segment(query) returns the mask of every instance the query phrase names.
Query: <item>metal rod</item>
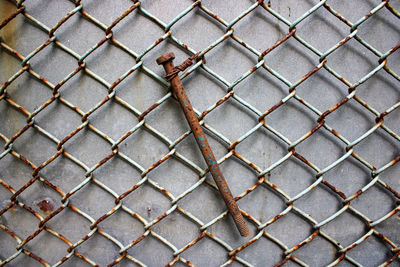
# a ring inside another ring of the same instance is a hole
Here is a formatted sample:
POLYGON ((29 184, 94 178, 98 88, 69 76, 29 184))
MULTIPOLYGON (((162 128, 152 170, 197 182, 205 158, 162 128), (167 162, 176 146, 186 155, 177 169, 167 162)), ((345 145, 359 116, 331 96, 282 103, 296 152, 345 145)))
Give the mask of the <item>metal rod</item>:
MULTIPOLYGON (((182 108, 186 118, 193 133, 213 178, 224 200, 229 211, 232 216, 237 228, 242 236, 248 236, 250 233, 245 221, 237 205, 216 160, 196 115, 188 98, 182 83, 177 74, 171 80, 172 88, 182 108)), ((175 71, 175 67, 172 61, 175 57, 172 52, 164 54, 157 59, 157 64, 163 65, 167 76, 175 71)))

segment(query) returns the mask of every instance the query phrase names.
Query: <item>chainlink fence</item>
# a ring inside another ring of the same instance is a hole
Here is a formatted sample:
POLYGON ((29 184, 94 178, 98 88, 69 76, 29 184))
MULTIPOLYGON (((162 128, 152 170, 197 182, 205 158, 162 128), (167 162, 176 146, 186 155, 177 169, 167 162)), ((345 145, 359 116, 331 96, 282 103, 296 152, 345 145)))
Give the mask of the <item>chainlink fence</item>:
POLYGON ((0 82, 0 230, 0 266, 66 265, 71 266, 161 266, 165 265, 186 266, 400 266, 400 206, 399 131, 400 1, 330 1, 293 0, 247 1, 66 1, 1 1, 0 48, 1 67, 0 82), (225 208, 180 108, 170 90, 162 68, 154 63, 157 56, 174 50, 176 65, 198 52, 197 61, 180 76, 233 193, 251 230, 250 238, 241 238, 225 208))

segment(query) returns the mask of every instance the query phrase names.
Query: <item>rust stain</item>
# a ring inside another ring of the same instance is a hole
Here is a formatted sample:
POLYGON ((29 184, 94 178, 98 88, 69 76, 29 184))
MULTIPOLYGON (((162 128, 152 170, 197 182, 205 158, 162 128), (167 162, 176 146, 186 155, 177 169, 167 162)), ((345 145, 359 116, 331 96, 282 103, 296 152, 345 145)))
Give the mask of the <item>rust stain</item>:
POLYGON ((46 213, 51 213, 54 209, 54 207, 50 200, 46 199, 45 199, 41 201, 36 204, 39 208, 42 211, 46 213))

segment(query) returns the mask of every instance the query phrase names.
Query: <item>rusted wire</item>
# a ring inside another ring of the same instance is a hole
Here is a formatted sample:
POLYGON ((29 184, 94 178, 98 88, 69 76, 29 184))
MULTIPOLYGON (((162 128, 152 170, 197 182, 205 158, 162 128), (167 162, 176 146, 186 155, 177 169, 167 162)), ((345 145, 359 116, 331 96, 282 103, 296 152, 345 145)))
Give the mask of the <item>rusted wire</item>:
POLYGON ((0 211, 0 216, 19 208, 37 218, 37 228, 24 238, 18 236, 15 226, 0 222, 0 230, 15 240, 16 252, 0 260, 0 266, 11 264, 23 254, 48 267, 48 262, 32 252, 28 244, 42 232, 47 232, 67 245, 65 256, 55 264, 60 265, 74 258, 82 260, 91 265, 98 266, 97 259, 91 259, 79 252, 79 247, 96 234, 104 237, 120 248, 119 256, 107 264, 112 267, 125 259, 144 267, 142 262, 129 254, 128 250, 151 236, 171 249, 171 262, 161 264, 174 265, 177 261, 189 266, 194 265, 182 256, 184 252, 204 238, 212 240, 226 250, 225 266, 235 262, 248 266, 252 265, 238 254, 244 250, 251 250, 252 244, 263 238, 270 240, 282 249, 282 256, 277 266, 281 266, 290 261, 303 266, 307 266, 295 252, 318 237, 327 241, 336 248, 335 260, 327 266, 333 266, 345 260, 356 266, 362 266, 348 253, 373 235, 389 248, 390 255, 380 266, 386 266, 400 258, 400 247, 375 228, 400 212, 400 194, 381 179, 380 175, 400 161, 399 155, 382 166, 374 166, 354 151, 357 145, 379 129, 389 134, 396 143, 400 141, 400 137, 385 124, 385 117, 400 107, 400 101, 379 113, 357 94, 358 87, 379 72, 385 72, 399 82, 400 76, 386 64, 388 60, 399 48, 400 43, 387 51, 379 51, 358 35, 358 28, 380 10, 385 8, 399 20, 400 14, 391 4, 389 0, 382 1, 354 23, 334 10, 327 0, 322 0, 293 22, 283 17, 267 3, 261 0, 256 2, 229 23, 202 5, 201 0, 196 1, 167 24, 151 14, 142 6, 141 1, 136 1, 109 25, 104 24, 85 11, 83 2, 79 0, 70 1, 76 6, 50 28, 31 15, 23 0, 13 1, 16 9, 0 23, 0 29, 5 27, 18 16, 22 16, 37 28, 49 36, 38 48, 24 56, 0 37, 0 49, 8 53, 21 62, 21 68, 0 85, 0 100, 26 117, 26 124, 12 137, 0 132, 0 138, 5 142, 4 151, 0 153, 0 161, 9 155, 30 168, 33 174, 27 183, 18 188, 14 188, 0 177, 0 185, 10 193, 9 201, 0 211), (238 247, 233 247, 210 232, 208 228, 227 216, 227 210, 210 221, 204 222, 180 206, 180 201, 188 195, 193 194, 200 185, 205 184, 217 191, 217 186, 204 179, 207 172, 176 151, 175 147, 190 135, 190 130, 175 140, 170 139, 146 123, 146 116, 155 111, 163 103, 172 97, 172 93, 167 91, 165 95, 142 112, 129 104, 116 94, 121 82, 139 69, 155 79, 167 89, 169 85, 168 81, 182 71, 181 80, 201 68, 227 87, 226 95, 203 111, 195 111, 203 127, 227 144, 228 153, 219 159, 221 163, 233 157, 253 171, 258 176, 258 182, 235 197, 236 201, 246 197, 259 187, 265 187, 274 192, 286 202, 286 208, 268 221, 259 221, 249 213, 242 211, 246 220, 256 228, 254 235, 246 242, 238 247), (228 39, 239 44, 258 57, 258 63, 231 84, 208 67, 204 60, 191 64, 194 59, 204 59, 209 52, 228 39), (288 27, 288 32, 273 45, 260 52, 234 34, 234 27, 236 23, 253 12, 257 7, 262 9, 288 27), (296 27, 319 9, 325 9, 348 27, 350 34, 324 53, 305 41, 296 31, 296 27), (287 95, 270 108, 259 110, 235 94, 235 87, 261 67, 284 83, 288 90, 287 95), (319 57, 319 64, 293 84, 268 65, 264 57, 289 40, 296 40, 305 51, 309 51, 319 57), (171 31, 175 23, 194 10, 207 14, 209 19, 225 28, 225 34, 201 51, 196 51, 179 40, 171 31), (329 65, 329 56, 349 41, 353 39, 376 56, 375 68, 355 83, 349 82, 329 65), (320 110, 296 94, 296 88, 322 68, 348 88, 348 95, 327 110, 320 110), (204 118, 228 100, 234 101, 255 115, 257 125, 236 140, 230 140, 204 122, 204 118), (114 37, 113 28, 134 12, 139 12, 164 30, 164 34, 151 45, 139 53, 130 49, 114 37), (291 99, 318 116, 314 128, 293 142, 266 122, 269 115, 286 104, 291 99), (259 129, 263 128, 286 145, 288 151, 286 155, 265 168, 261 168, 236 151, 235 147, 259 129), (111 84, 88 68, 85 59, 106 43, 114 45, 136 60, 135 65, 111 84), (328 124, 325 119, 342 106, 347 104, 349 100, 354 100, 375 117, 375 125, 351 142, 328 124), (199 174, 200 180, 180 195, 176 196, 150 179, 147 175, 173 156, 184 162, 199 174), (81 55, 56 39, 59 27, 79 13, 105 33, 96 44, 81 55), (115 141, 91 124, 89 118, 112 99, 129 110, 140 122, 115 141), (140 129, 146 129, 169 146, 169 151, 147 169, 119 150, 120 145, 127 142, 140 129), (51 44, 66 52, 76 60, 77 66, 73 71, 55 85, 40 74, 30 65, 30 60, 51 44), (315 171, 315 182, 295 196, 291 196, 265 177, 288 159, 294 159, 315 171), (343 155, 325 168, 321 169, 297 151, 296 147, 317 132, 326 130, 344 146, 343 155), (108 95, 86 112, 65 99, 60 89, 79 73, 85 73, 103 85, 108 95), (157 75, 144 64, 143 60, 149 52, 167 39, 194 55, 165 79, 157 75), (348 196, 324 179, 324 175, 349 157, 369 170, 371 177, 369 183, 352 195, 348 196), (169 210, 150 222, 124 204, 124 199, 133 192, 146 184, 164 194, 171 201, 169 210), (118 194, 95 178, 95 172, 114 157, 123 159, 141 174, 141 180, 123 193, 118 194), (111 149, 106 157, 92 166, 88 166, 64 149, 65 144, 74 142, 73 137, 84 129, 95 133, 111 145, 111 149), (46 110, 54 102, 60 103, 80 116, 83 123, 60 140, 35 121, 35 117, 46 110), (323 185, 342 200, 342 206, 338 211, 321 221, 316 220, 296 206, 296 201, 315 189, 319 185, 323 185), (170 241, 151 228, 175 211, 197 223, 199 230, 198 236, 179 249, 170 241), (31 111, 12 99, 6 89, 25 72, 48 88, 52 96, 43 100, 43 104, 31 111), (70 198, 89 183, 106 190, 115 200, 115 206, 100 217, 94 218, 77 207, 70 198), (391 211, 376 220, 372 220, 352 206, 352 201, 361 195, 377 184, 397 200, 396 205, 391 211), (314 228, 307 238, 292 247, 288 247, 285 243, 268 233, 269 226, 277 223, 290 212, 295 212, 314 228), (346 211, 350 211, 365 223, 367 229, 362 237, 345 247, 320 228, 337 218, 346 211), (14 142, 28 129, 34 129, 53 143, 57 151, 38 166, 14 148, 14 142), (45 179, 39 172, 46 168, 51 168, 50 163, 61 157, 67 158, 86 173, 83 181, 67 192, 45 179), (125 212, 144 226, 144 232, 126 246, 103 230, 100 223, 118 211, 125 212), (64 210, 70 210, 90 223, 90 231, 74 243, 47 225, 64 210), (36 182, 60 195, 62 199, 58 206, 45 201, 38 204, 47 213, 44 217, 22 201, 20 195, 36 182))

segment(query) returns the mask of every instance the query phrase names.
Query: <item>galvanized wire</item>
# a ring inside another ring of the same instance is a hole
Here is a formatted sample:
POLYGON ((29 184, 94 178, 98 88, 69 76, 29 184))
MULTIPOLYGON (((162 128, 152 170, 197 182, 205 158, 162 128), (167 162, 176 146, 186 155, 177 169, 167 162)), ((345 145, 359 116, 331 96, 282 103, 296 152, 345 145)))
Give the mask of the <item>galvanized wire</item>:
POLYGON ((347 253, 373 235, 388 247, 391 255, 381 266, 386 266, 400 258, 400 246, 374 228, 400 212, 400 193, 379 178, 381 174, 400 161, 400 154, 382 166, 374 166, 355 152, 355 147, 379 129, 388 133, 396 143, 400 141, 399 136, 385 124, 385 117, 400 107, 400 101, 380 113, 357 95, 357 88, 379 72, 385 72, 399 82, 400 76, 387 66, 388 58, 400 48, 400 43, 387 51, 379 51, 358 35, 358 27, 382 9, 387 9, 400 20, 400 13, 392 7, 389 0, 384 0, 353 24, 332 8, 327 0, 321 1, 293 22, 286 19, 262 0, 256 2, 231 21, 226 21, 202 5, 201 0, 196 1, 167 24, 143 9, 141 1, 136 1, 109 25, 104 24, 85 11, 85 6, 81 0, 72 1, 76 6, 51 28, 30 15, 22 0, 14 1, 15 11, 0 24, 0 30, 18 16, 23 16, 34 25, 48 35, 48 39, 25 57, 0 38, 1 49, 11 54, 21 62, 21 68, 0 86, 0 100, 17 110, 26 117, 26 125, 10 137, 0 132, 0 137, 5 143, 4 151, 0 155, 0 160, 9 154, 32 169, 32 178, 20 188, 14 188, 0 177, 0 184, 12 194, 7 205, 0 212, 0 216, 14 209, 22 209, 36 217, 38 221, 37 229, 24 239, 15 233, 14 225, 0 224, 0 229, 15 239, 16 252, 0 262, 0 266, 10 264, 23 253, 47 267, 48 262, 28 249, 26 245, 44 231, 58 238, 68 246, 63 257, 54 266, 60 265, 74 257, 94 266, 98 265, 97 259, 91 259, 79 252, 79 247, 96 234, 102 235, 120 248, 119 256, 107 263, 111 267, 126 259, 142 266, 146 265, 128 253, 128 250, 151 236, 171 249, 171 261, 159 265, 173 265, 178 262, 192 266, 181 254, 204 238, 211 239, 226 250, 226 266, 234 262, 249 266, 253 266, 237 254, 244 250, 251 250, 252 244, 265 237, 280 247, 282 251, 280 266, 291 261, 303 266, 309 266, 293 253, 318 237, 326 240, 336 248, 337 258, 328 265, 333 267, 344 260, 356 266, 362 266, 347 253), (226 95, 203 111, 195 110, 203 127, 224 143, 229 152, 218 160, 219 165, 231 158, 235 158, 254 172, 258 178, 258 182, 237 196, 235 200, 243 199, 259 187, 265 187, 279 195, 285 202, 287 207, 273 218, 263 223, 244 210, 240 210, 245 217, 257 230, 251 239, 239 247, 234 247, 211 233, 208 228, 227 216, 227 210, 210 221, 203 221, 180 206, 180 201, 191 194, 195 194, 198 187, 203 184, 217 190, 215 184, 206 179, 207 169, 203 169, 176 150, 176 146, 190 135, 188 131, 175 140, 171 140, 164 134, 146 123, 146 116, 157 111, 157 107, 174 96, 168 90, 169 82, 147 67, 143 62, 149 52, 168 39, 190 54, 198 53, 198 61, 180 76, 184 83, 187 76, 196 75, 196 70, 201 69, 226 86, 226 95), (234 34, 234 25, 252 12, 259 7, 289 27, 287 34, 273 45, 260 52, 234 34), (264 57, 291 38, 319 57, 319 64, 294 83, 269 66, 264 57), (348 36, 326 51, 320 51, 297 34, 296 27, 319 9, 325 9, 349 28, 348 36), (206 61, 207 53, 229 39, 236 42, 258 57, 258 63, 231 83, 208 67, 206 61), (259 110, 236 94, 235 87, 259 69, 263 69, 287 85, 287 95, 268 110, 259 110), (225 34, 201 51, 196 51, 182 42, 170 31, 178 21, 194 10, 204 13, 207 17, 225 28, 225 34), (323 68, 348 88, 348 95, 327 110, 320 110, 296 94, 297 87, 323 68), (356 41, 376 56, 375 68, 355 83, 349 82, 329 65, 329 56, 352 39, 356 41), (229 100, 235 102, 255 115, 257 125, 236 140, 231 141, 203 120, 218 107, 229 100), (121 21, 136 11, 164 30, 164 35, 141 52, 133 51, 114 37, 113 29, 121 21), (268 115, 286 104, 290 100, 295 101, 318 116, 314 127, 294 142, 267 123, 268 115), (138 70, 144 71, 165 87, 165 95, 142 112, 117 95, 120 83, 138 70), (249 160, 235 150, 236 146, 261 128, 276 137, 287 146, 287 154, 264 169, 249 160), (351 142, 343 135, 327 124, 325 118, 352 99, 356 101, 376 118, 375 125, 351 142), (112 84, 86 67, 85 59, 106 43, 114 45, 135 59, 135 64, 112 84), (104 37, 82 55, 57 40, 57 29, 76 14, 80 14, 104 31, 104 37), (90 123, 90 117, 112 99, 129 110, 140 122, 115 141, 90 123), (149 173, 173 156, 183 162, 199 175, 199 180, 179 196, 174 195, 149 177, 149 173), (297 152, 295 148, 321 129, 325 129, 343 144, 344 151, 341 157, 322 169, 297 152), (55 85, 37 72, 30 64, 30 60, 52 43, 73 57, 77 64, 77 68, 55 85), (295 159, 315 171, 315 182, 295 196, 291 196, 266 178, 268 174, 289 159, 295 159), (104 86, 108 95, 86 112, 65 99, 60 91, 63 85, 80 72, 90 76, 104 86), (147 130, 168 146, 169 151, 147 169, 120 151, 119 147, 141 129, 147 130), (324 175, 349 158, 354 159, 370 170, 371 181, 354 194, 348 196, 324 179, 324 175), (166 196, 170 201, 170 208, 151 222, 125 205, 124 198, 144 185, 151 186, 166 196), (8 86, 25 72, 29 74, 51 90, 52 96, 32 112, 13 100, 7 92, 8 86), (79 159, 67 152, 63 145, 69 142, 74 142, 73 137, 83 130, 92 131, 110 144, 109 155, 92 166, 88 166, 79 159), (81 117, 82 124, 60 140, 35 122, 35 117, 46 110, 54 102, 61 103, 81 117), (95 178, 96 171, 116 156, 141 173, 141 180, 122 194, 118 194, 109 187, 95 178), (315 189, 319 185, 325 186, 341 199, 342 208, 322 221, 318 221, 296 206, 296 201, 315 189), (151 228, 169 215, 177 211, 197 224, 199 231, 198 237, 179 248, 151 228), (40 172, 58 157, 66 157, 86 172, 86 178, 67 193, 41 176, 40 172), (94 218, 76 207, 69 198, 90 183, 106 190, 115 200, 115 207, 98 218, 94 218), (373 221, 351 205, 352 201, 376 185, 382 187, 397 200, 396 208, 380 218, 373 221), (367 229, 362 237, 345 248, 320 228, 346 212, 350 211, 365 223, 367 229), (291 248, 268 232, 269 227, 291 212, 295 212, 313 227, 313 233, 291 248), (58 151, 39 165, 35 165, 31 160, 14 149, 13 144, 25 132, 32 127, 53 143, 58 151), (114 215, 118 211, 125 212, 144 226, 144 232, 126 246, 102 229, 101 222, 114 215), (89 222, 91 231, 73 243, 46 224, 67 208, 89 222), (51 212, 45 217, 21 201, 19 195, 35 183, 40 183, 56 192, 62 199, 59 207, 55 209, 45 201, 40 205, 51 212))

